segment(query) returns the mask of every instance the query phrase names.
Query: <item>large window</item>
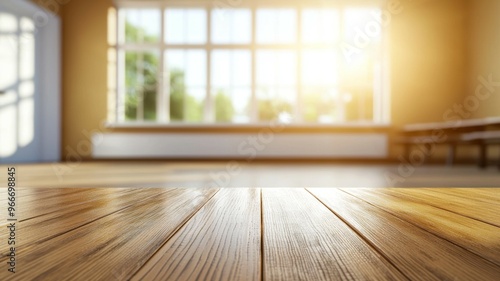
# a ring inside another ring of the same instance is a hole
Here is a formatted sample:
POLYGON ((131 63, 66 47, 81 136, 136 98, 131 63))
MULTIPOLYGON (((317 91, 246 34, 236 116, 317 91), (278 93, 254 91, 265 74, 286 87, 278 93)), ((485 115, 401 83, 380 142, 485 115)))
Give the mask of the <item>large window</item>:
POLYGON ((380 9, 372 7, 286 6, 243 6, 223 9, 211 6, 170 6, 171 1, 161 6, 121 6, 118 11, 118 35, 117 54, 118 92, 116 107, 116 119, 121 122, 199 123, 203 124, 222 123, 262 123, 274 120, 285 123, 304 124, 330 124, 350 122, 382 122, 387 89, 384 88, 384 33, 380 21, 380 9))

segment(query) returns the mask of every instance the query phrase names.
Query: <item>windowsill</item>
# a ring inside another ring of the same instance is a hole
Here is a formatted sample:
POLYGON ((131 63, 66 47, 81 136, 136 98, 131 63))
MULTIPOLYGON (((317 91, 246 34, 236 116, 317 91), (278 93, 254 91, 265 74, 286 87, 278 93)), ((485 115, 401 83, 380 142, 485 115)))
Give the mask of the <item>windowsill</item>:
POLYGON ((269 123, 248 123, 244 124, 215 123, 168 123, 146 122, 125 122, 121 123, 111 122, 107 122, 105 126, 109 129, 116 131, 126 130, 143 131, 157 130, 164 131, 169 131, 204 132, 210 132, 214 131, 218 132, 223 131, 231 132, 240 131, 257 131, 268 128, 270 129, 277 128, 278 130, 289 131, 302 131, 306 132, 319 131, 362 131, 385 131, 391 128, 391 124, 385 123, 363 122, 355 122, 332 124, 310 124, 300 123, 291 124, 269 123))

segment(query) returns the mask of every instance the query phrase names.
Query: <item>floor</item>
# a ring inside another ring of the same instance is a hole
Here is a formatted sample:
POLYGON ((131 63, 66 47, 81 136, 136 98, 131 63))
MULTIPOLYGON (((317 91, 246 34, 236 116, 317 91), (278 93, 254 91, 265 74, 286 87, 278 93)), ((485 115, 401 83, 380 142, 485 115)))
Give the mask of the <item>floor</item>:
MULTIPOLYGON (((404 163, 389 165, 366 165, 319 163, 255 162, 250 164, 245 161, 233 162, 229 161, 205 162, 171 162, 165 161, 143 162, 73 162, 30 165, 16 165, 18 176, 18 185, 24 187, 213 187, 500 187, 500 170, 493 166, 485 170, 478 169, 475 165, 448 167, 442 165, 420 166, 413 166, 404 163)), ((8 167, 0 164, 0 171, 5 171, 8 167)))
MULTIPOLYGON (((16 255, 16 274, 7 271, 8 247, 2 242, 0 280, 262 280, 500 280, 500 193, 498 189, 416 188, 222 188, 21 188, 17 190, 16 255)), ((7 205, 6 189, 1 189, 0 204, 7 205)), ((1 230, 0 241, 8 241, 9 233, 1 230)), ((1 212, 3 229, 7 223, 6 212, 1 212)))

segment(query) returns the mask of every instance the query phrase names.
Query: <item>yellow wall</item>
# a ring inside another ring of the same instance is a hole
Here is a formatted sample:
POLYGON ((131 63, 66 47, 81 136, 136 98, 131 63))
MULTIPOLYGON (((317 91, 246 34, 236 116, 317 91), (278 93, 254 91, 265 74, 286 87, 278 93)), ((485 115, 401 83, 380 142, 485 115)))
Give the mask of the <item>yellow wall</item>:
POLYGON ((63 27, 62 31, 63 53, 63 106, 62 110, 63 118, 63 156, 77 150, 84 159, 89 155, 83 147, 89 144, 88 132, 98 129, 101 122, 106 119, 107 88, 107 52, 108 48, 107 35, 107 18, 108 8, 112 6, 112 0, 72 0, 64 6, 62 15, 63 27))
MULTIPOLYGON (((469 93, 473 94, 480 83, 478 79, 479 76, 487 77, 492 74, 492 80, 496 82, 500 82, 500 1, 496 0, 475 0, 471 2, 469 23, 469 51, 468 56, 470 60, 469 67, 469 93)), ((500 116, 500 87, 495 87, 495 91, 485 100, 481 104, 477 111, 475 111, 473 117, 480 118, 494 116, 500 116)))
MULTIPOLYGON (((469 62, 468 67, 468 95, 472 95, 482 85, 478 78, 481 76, 487 78, 491 75, 491 80, 495 82, 500 82, 500 1, 496 0, 475 0, 470 2, 470 6, 469 27, 468 32, 469 36, 468 53, 469 62)), ((481 101, 478 108, 472 112, 472 118, 481 118, 495 116, 500 116, 500 87, 495 86, 489 96, 485 99, 481 101)), ((499 150, 498 146, 489 146, 489 158, 498 161, 499 150)), ((484 92, 484 87, 480 92, 484 92)))
MULTIPOLYGON (((462 100, 466 90, 466 5, 467 1, 447 0, 432 0, 414 1, 401 1, 403 9, 399 15, 395 15, 390 27, 391 37, 391 121, 395 128, 411 123, 434 122, 444 122, 443 115, 456 103, 462 100)), ((432 159, 445 159, 447 151, 445 146, 438 146, 432 155, 432 159)), ((391 157, 397 159, 403 152, 403 147, 393 144, 390 151, 391 157)))
MULTIPOLYGON (((398 14, 393 16, 390 23, 391 39, 391 73, 392 102, 391 109, 392 121, 396 126, 413 122, 442 121, 442 114, 451 106, 463 98, 466 85, 466 0, 423 0, 419 1, 401 0, 403 10, 398 14)), ((112 4, 112 0, 71 0, 62 9, 63 37, 63 155, 67 156, 78 149, 82 152, 88 143, 87 132, 98 129, 101 122, 106 119, 107 85, 107 11, 112 4)))
POLYGON ((404 9, 400 15, 395 16, 391 29, 392 42, 391 46, 392 98, 392 121, 395 126, 419 122, 443 121, 443 114, 448 108, 461 99, 465 91, 466 81, 465 65, 466 61, 465 54, 465 28, 466 20, 465 1, 449 0, 432 1, 402 1, 404 9))

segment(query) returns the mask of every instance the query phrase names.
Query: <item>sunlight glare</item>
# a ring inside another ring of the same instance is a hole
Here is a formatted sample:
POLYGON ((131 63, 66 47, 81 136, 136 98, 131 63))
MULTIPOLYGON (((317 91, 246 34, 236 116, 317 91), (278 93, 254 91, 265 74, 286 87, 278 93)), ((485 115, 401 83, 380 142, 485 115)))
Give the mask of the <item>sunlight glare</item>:
POLYGON ((16 119, 17 111, 16 106, 12 104, 3 107, 0 111, 0 132, 2 132, 2 137, 0 137, 0 158, 6 158, 13 155, 17 149, 16 138, 10 136, 16 136, 16 131, 17 123, 16 125, 17 117, 16 119))
POLYGON ((117 37, 117 25, 116 27, 117 21, 117 12, 115 8, 112 7, 108 9, 108 19, 107 17, 108 23, 108 37, 107 35, 109 45, 116 45, 117 37))
POLYGON ((34 137, 34 103, 33 98, 28 98, 26 99, 22 99, 19 103, 19 132, 18 143, 19 147, 25 147, 33 141, 34 137))
POLYGON ((32 19, 26 17, 22 17, 21 20, 20 24, 21 26, 21 30, 25 32, 31 32, 35 31, 35 25, 32 19))
POLYGON ((4 13, 0 13, 0 32, 16 32, 18 28, 17 20, 15 16, 11 14, 4 13))
POLYGON ((0 89, 5 90, 13 87, 16 82, 17 66, 16 60, 17 54, 17 38, 13 35, 0 35, 0 60, 2 63, 2 67, 9 68, 11 71, 2 71, 2 74, 0 76, 0 89))
POLYGON ((20 54, 19 71, 20 79, 24 80, 29 79, 33 79, 34 75, 35 61, 35 41, 33 33, 29 33, 25 32, 24 34, 23 32, 19 41, 20 47, 19 45, 20 51, 19 49, 20 54))

